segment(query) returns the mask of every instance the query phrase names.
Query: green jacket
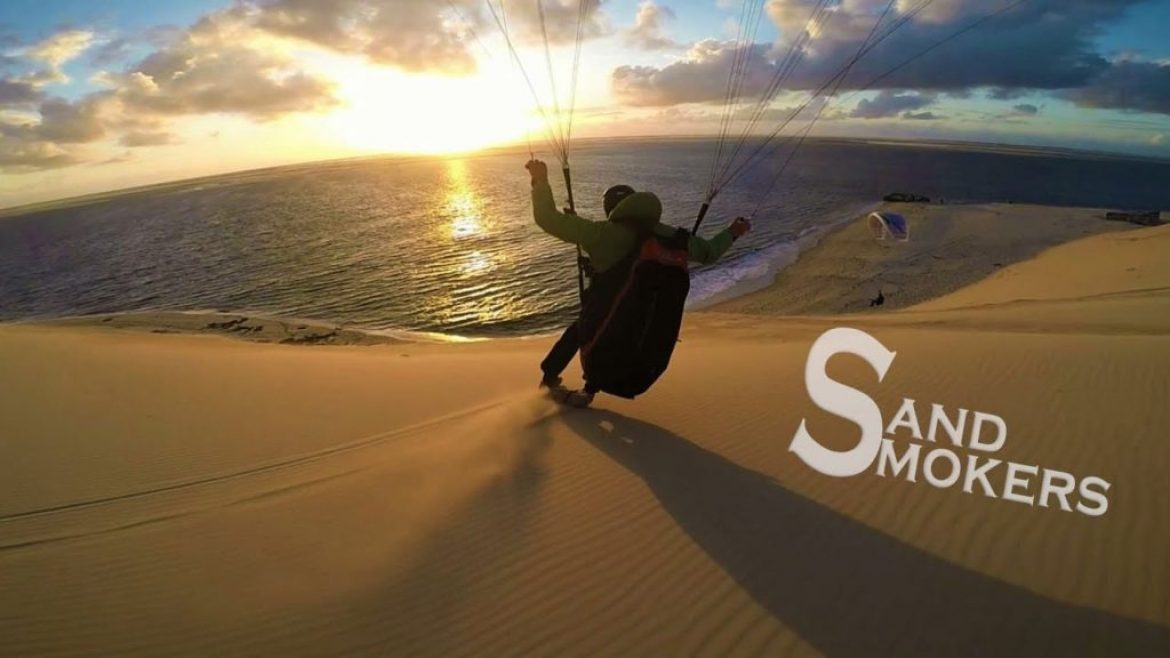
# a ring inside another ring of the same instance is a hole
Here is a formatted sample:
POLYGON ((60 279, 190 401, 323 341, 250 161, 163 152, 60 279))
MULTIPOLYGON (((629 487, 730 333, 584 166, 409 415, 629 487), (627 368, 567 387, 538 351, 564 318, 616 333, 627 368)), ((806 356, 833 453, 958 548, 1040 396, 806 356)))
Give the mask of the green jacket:
MULTIPOLYGON (((593 221, 574 215, 562 213, 558 210, 550 185, 544 183, 534 186, 532 191, 533 211, 536 224, 549 234, 563 241, 579 246, 589 255, 594 271, 603 272, 621 261, 635 246, 635 233, 631 228, 617 221, 622 219, 639 224, 645 224, 657 234, 665 237, 673 234, 676 228, 660 223, 662 204, 655 195, 645 192, 638 192, 624 199, 611 213, 610 221, 593 221)), ((708 240, 692 235, 689 240, 688 251, 691 260, 703 264, 715 263, 730 247, 735 239, 727 229, 708 240)))

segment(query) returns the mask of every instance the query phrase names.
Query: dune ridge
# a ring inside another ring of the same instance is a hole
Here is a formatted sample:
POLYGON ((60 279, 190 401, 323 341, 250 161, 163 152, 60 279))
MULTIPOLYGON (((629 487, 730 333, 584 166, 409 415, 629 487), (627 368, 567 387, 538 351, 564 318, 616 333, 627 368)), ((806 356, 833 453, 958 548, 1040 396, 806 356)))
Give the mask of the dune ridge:
POLYGON ((827 238, 763 292, 688 318, 672 369, 652 392, 634 402, 605 398, 583 413, 556 408, 535 390, 535 368, 548 340, 509 340, 443 345, 410 342, 325 349, 79 326, 0 325, 0 436, 0 637, 0 655, 643 655, 830 656, 1045 655, 1162 656, 1170 653, 1170 450, 1164 440, 1170 427, 1170 266, 1164 259, 1170 228, 1125 229, 1091 223, 1095 211, 932 207, 919 255, 956 254, 953 237, 962 235, 964 258, 1002 262, 981 272, 923 277, 917 264, 856 242, 857 224, 827 238), (859 359, 830 361, 830 375, 871 395, 888 420, 904 398, 997 414, 1008 423, 1007 440, 997 458, 1109 479, 1109 511, 1099 519, 866 473, 845 480, 820 475, 787 450, 800 419, 825 443, 843 450, 856 441, 857 427, 812 405, 802 379, 809 346, 824 330, 842 325, 862 328, 899 355, 881 384, 859 359), (829 263, 854 259, 856 272, 878 271, 893 286, 889 308, 830 316, 829 295, 852 311, 863 288, 823 278, 829 263), (791 296, 795 281, 824 283, 804 297, 791 296), (1003 233, 1021 230, 1018 245, 1003 233))

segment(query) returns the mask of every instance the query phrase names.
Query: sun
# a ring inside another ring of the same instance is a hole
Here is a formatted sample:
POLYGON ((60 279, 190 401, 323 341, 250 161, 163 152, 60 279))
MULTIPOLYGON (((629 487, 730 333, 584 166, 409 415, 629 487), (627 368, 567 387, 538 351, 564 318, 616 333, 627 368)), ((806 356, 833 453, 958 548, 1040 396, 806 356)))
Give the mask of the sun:
POLYGON ((362 65, 335 67, 329 74, 336 83, 342 106, 324 118, 331 131, 348 146, 363 151, 420 154, 446 154, 467 152, 522 140, 532 128, 531 113, 524 97, 516 95, 516 87, 507 77, 488 70, 466 77, 413 74, 362 65))

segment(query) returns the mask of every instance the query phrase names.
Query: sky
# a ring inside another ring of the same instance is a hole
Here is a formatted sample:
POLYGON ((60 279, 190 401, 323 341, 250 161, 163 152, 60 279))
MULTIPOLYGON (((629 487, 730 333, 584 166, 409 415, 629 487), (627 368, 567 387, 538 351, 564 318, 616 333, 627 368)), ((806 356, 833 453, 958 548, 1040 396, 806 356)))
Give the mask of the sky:
POLYGON ((1096 150, 1170 159, 1170 0, 167 0, 0 0, 0 207, 263 166, 383 153, 446 154, 526 142, 546 154, 565 141, 572 106, 572 138, 653 135, 767 134, 785 125, 782 135, 810 129, 813 136, 971 141, 1096 150))

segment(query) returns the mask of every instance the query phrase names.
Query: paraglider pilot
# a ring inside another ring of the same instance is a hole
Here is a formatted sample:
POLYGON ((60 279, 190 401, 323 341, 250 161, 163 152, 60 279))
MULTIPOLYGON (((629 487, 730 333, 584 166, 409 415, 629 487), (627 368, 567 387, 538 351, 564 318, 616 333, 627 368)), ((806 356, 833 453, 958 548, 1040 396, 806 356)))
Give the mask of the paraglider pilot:
MULTIPOLYGON (((639 234, 672 235, 679 229, 661 223, 662 205, 657 196, 648 192, 638 192, 628 185, 616 185, 606 191, 602 202, 607 221, 594 221, 558 210, 548 180, 547 164, 539 160, 531 160, 525 165, 531 176, 533 211, 536 224, 547 233, 565 242, 577 245, 588 255, 592 271, 600 275, 622 262, 636 248, 639 234)), ((700 264, 713 264, 730 248, 734 241, 750 230, 750 222, 741 216, 709 240, 690 235, 686 246, 689 259, 700 264)), ((552 389, 561 388, 561 375, 580 347, 579 326, 575 323, 567 328, 542 363, 542 386, 552 389)), ((572 402, 588 404, 594 392, 587 387, 582 394, 584 399, 572 402)), ((587 304, 605 302, 587 297, 587 304)))

